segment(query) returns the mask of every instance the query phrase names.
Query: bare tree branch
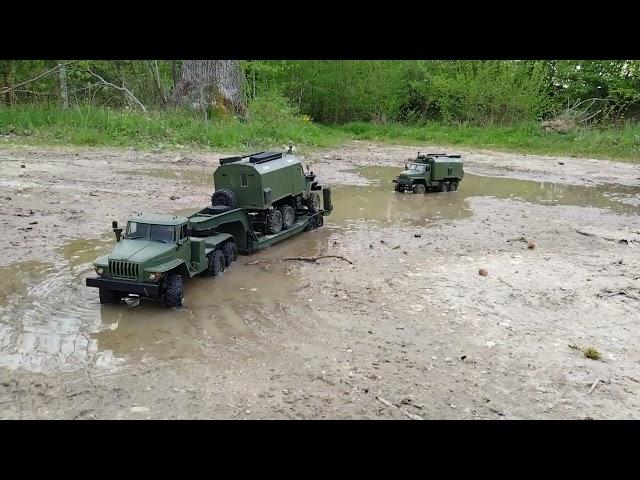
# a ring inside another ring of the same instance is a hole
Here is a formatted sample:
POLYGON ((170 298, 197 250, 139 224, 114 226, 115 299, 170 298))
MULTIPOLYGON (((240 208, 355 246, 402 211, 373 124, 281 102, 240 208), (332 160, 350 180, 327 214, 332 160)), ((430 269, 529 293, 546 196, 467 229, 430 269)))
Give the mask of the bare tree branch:
POLYGON ((7 93, 27 84, 31 83, 39 79, 51 74, 55 72, 60 68, 71 64, 76 62, 75 60, 62 64, 60 64, 44 72, 37 76, 25 81, 12 86, 6 88, 0 91, 0 95, 7 93))
POLYGON ((89 69, 86 70, 91 74, 96 77, 105 85, 110 86, 116 89, 126 93, 133 101, 139 105, 144 112, 147 111, 145 106, 135 97, 131 91, 124 86, 124 81, 122 87, 116 85, 112 83, 107 81, 102 77, 89 69))

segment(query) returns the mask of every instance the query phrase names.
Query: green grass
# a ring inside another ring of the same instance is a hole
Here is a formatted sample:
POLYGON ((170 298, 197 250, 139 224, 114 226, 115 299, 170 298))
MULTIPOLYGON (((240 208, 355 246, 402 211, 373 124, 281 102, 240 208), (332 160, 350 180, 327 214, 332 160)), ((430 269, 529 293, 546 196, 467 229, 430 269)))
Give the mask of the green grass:
POLYGON ((579 129, 568 134, 544 133, 536 123, 524 123, 511 126, 488 126, 448 125, 429 123, 423 125, 352 123, 340 126, 327 126, 315 124, 267 102, 262 102, 253 109, 250 121, 242 121, 232 117, 218 118, 205 122, 199 114, 182 110, 146 113, 105 108, 83 107, 66 110, 36 106, 23 106, 0 109, 0 144, 77 145, 149 148, 202 148, 240 150, 283 146, 290 140, 303 149, 312 148, 334 147, 353 139, 393 143, 442 145, 450 147, 481 148, 527 153, 604 158, 634 162, 640 161, 640 123, 602 129, 579 129))

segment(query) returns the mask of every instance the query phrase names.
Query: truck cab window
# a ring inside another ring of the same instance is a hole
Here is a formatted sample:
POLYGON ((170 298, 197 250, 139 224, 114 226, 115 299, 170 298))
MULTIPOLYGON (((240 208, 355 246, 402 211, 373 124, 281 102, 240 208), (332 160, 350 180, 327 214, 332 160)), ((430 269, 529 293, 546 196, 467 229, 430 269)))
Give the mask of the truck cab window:
POLYGON ((246 173, 241 173, 241 187, 247 187, 248 185, 248 177, 246 173))

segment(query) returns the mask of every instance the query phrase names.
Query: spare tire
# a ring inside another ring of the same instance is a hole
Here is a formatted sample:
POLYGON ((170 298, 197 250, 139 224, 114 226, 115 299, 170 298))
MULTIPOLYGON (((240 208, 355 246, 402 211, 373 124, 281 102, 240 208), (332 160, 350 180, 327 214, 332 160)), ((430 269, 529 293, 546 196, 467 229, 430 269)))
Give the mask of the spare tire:
POLYGON ((217 206, 213 206, 208 209, 210 214, 215 215, 227 212, 228 211, 232 210, 232 208, 228 206, 224 205, 215 205, 217 206))
POLYGON ((220 206, 226 206, 231 208, 229 209, 234 209, 238 208, 238 200, 236 195, 233 191, 226 189, 219 189, 212 194, 211 201, 213 207, 220 206))

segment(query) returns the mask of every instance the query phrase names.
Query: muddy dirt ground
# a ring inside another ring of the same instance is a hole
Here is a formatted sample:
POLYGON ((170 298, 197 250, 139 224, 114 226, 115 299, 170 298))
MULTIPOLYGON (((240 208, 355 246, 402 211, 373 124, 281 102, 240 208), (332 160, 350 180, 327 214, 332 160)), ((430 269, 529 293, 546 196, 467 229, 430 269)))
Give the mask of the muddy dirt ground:
POLYGON ((84 278, 93 274, 91 261, 112 246, 111 220, 125 221, 127 216, 138 211, 185 212, 203 207, 211 194, 211 176, 221 152, 144 152, 132 150, 12 148, 0 150, 0 343, 0 418, 122 418, 473 419, 640 418, 640 169, 635 165, 596 160, 463 151, 466 175, 458 191, 420 196, 393 192, 391 179, 420 148, 355 142, 338 149, 312 152, 306 157, 322 184, 333 187, 335 210, 322 227, 237 261, 221 278, 194 278, 185 285, 185 307, 168 311, 153 302, 100 306, 96 289, 84 287, 84 278), (284 256, 338 254, 354 262, 326 258, 314 263, 279 260, 284 256), (578 349, 596 348, 602 359, 590 360, 578 349))

